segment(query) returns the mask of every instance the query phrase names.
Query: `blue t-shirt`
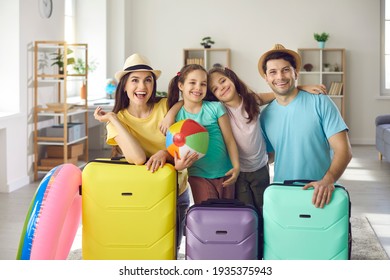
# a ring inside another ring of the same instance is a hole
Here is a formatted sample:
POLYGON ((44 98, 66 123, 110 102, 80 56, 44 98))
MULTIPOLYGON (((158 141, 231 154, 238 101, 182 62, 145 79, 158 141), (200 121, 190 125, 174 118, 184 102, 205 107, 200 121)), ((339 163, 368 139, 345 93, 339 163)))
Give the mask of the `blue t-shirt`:
POLYGON ((328 140, 331 136, 348 129, 340 114, 338 109, 329 96, 323 95, 316 95, 310 94, 304 91, 300 91, 295 99, 286 106, 279 105, 276 99, 272 102, 262 111, 261 118, 261 123, 263 132, 266 142, 268 152, 275 152, 274 177, 274 182, 282 182, 285 180, 304 179, 311 180, 321 180, 331 164, 332 156, 332 152, 328 140))
POLYGON ((196 176, 204 178, 212 179, 224 177, 226 172, 230 170, 232 166, 222 133, 217 120, 226 113, 225 107, 219 102, 213 102, 203 101, 202 107, 199 113, 195 114, 190 113, 185 110, 184 106, 181 108, 176 117, 176 122, 185 119, 193 119, 205 127, 209 133, 209 143, 208 150, 205 156, 198 160, 190 167, 188 169, 189 176, 196 176))

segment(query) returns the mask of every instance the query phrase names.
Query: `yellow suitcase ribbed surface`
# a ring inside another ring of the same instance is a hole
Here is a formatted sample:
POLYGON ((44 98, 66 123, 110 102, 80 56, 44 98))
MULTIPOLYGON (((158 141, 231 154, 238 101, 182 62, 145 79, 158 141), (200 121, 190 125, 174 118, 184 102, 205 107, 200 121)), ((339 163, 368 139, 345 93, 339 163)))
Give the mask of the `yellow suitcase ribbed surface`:
POLYGON ((82 253, 83 259, 136 259, 141 260, 176 259, 176 232, 176 207, 177 175, 173 165, 167 164, 154 173, 149 172, 144 165, 140 166, 120 163, 113 163, 108 160, 108 162, 89 162, 85 167, 82 174, 82 253))

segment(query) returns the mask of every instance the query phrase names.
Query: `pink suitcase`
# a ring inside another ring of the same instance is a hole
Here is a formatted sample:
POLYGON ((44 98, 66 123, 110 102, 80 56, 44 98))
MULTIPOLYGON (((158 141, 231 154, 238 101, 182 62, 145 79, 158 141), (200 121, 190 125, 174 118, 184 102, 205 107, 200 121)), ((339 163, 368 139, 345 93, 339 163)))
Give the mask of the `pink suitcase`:
POLYGON ((258 259, 258 236, 259 216, 254 207, 245 204, 237 200, 226 200, 210 199, 202 203, 191 206, 187 213, 185 233, 186 233, 186 260, 193 260, 253 260, 258 259))

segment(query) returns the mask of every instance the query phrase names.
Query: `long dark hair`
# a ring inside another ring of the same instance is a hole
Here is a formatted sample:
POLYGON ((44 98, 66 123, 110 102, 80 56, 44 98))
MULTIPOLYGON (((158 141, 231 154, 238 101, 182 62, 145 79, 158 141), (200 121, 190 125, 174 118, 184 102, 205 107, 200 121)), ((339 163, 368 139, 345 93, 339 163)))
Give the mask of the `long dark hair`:
MULTIPOLYGON (((116 114, 120 111, 127 108, 130 104, 130 100, 125 89, 126 85, 127 82, 131 72, 129 72, 124 75, 120 80, 116 89, 115 96, 115 103, 112 111, 116 114)), ((147 103, 151 105, 152 106, 160 100, 162 98, 156 96, 156 90, 157 86, 155 73, 151 72, 154 81, 152 94, 147 103)), ((123 154, 118 144, 117 146, 112 146, 111 157, 117 157, 123 154)))
POLYGON ((177 102, 178 102, 180 95, 180 90, 178 86, 178 83, 184 83, 184 82, 190 72, 191 73, 192 71, 199 70, 204 71, 207 76, 207 72, 203 66, 196 64, 189 64, 184 66, 181 69, 170 81, 168 89, 168 107, 170 108, 177 102))
MULTIPOLYGON (((252 120, 257 119, 260 112, 261 101, 257 95, 237 76, 235 72, 228 68, 224 67, 218 67, 214 67, 208 71, 208 78, 209 80, 212 73, 218 73, 224 76, 233 82, 237 92, 243 99, 243 104, 244 108, 248 115, 247 119, 248 119, 247 123, 250 123, 252 120)), ((210 82, 208 82, 208 89, 207 94, 205 100, 214 101, 218 101, 214 94, 210 91, 210 82)))
MULTIPOLYGON (((112 112, 117 113, 122 110, 128 107, 130 103, 130 100, 125 89, 127 81, 131 72, 129 72, 124 75, 120 80, 116 89, 115 96, 115 102, 112 112)), ((156 96, 156 91, 157 85, 155 73, 151 72, 154 81, 152 94, 147 103, 153 106, 153 104, 157 103, 161 98, 156 96)))

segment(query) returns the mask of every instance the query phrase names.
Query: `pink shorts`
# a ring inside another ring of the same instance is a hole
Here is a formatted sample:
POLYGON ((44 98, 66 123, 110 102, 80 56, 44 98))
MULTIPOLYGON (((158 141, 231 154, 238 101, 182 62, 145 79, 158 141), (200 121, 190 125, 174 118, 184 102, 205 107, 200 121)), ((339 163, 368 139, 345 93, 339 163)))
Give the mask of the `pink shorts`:
POLYGON ((189 176, 188 181, 190 185, 195 205, 210 198, 215 199, 234 199, 235 189, 234 184, 225 186, 222 186, 223 181, 225 181, 228 177, 223 177, 214 179, 210 179, 199 177, 193 176, 189 176))

